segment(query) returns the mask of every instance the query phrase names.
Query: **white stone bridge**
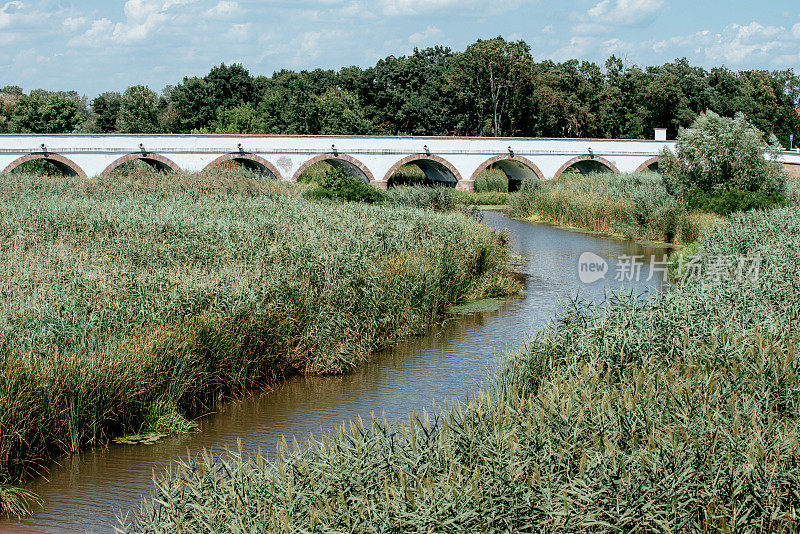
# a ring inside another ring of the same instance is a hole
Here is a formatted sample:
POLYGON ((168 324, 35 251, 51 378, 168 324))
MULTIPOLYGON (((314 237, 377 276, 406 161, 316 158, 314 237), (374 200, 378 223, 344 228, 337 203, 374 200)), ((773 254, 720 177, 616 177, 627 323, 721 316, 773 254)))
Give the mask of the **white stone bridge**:
MULTIPOLYGON (((659 154, 664 147, 672 147, 674 142, 658 140, 433 137, 364 136, 262 136, 228 135, 56 134, 49 135, 9 134, 0 136, 0 172, 9 172, 25 162, 42 159, 50 162, 67 175, 104 176, 126 161, 140 160, 165 171, 199 171, 232 162, 271 173, 276 179, 296 181, 302 172, 320 160, 342 168, 376 187, 384 189, 391 186, 393 173, 403 164, 414 164, 422 170, 430 181, 444 183, 466 191, 474 190, 474 180, 478 173, 494 164, 503 170, 513 183, 529 177, 548 179, 556 177, 571 167, 583 173, 592 171, 625 172, 656 168, 659 154)), ((781 156, 789 171, 800 178, 800 153, 786 153, 781 156)))

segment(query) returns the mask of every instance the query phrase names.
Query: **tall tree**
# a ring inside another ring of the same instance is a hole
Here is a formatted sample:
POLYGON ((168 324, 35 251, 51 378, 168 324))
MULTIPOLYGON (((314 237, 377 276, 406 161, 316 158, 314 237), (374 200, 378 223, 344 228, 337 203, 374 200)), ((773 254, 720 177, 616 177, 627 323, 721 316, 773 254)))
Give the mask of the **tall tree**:
POLYGON ((91 103, 92 111, 95 117, 95 126, 96 130, 102 133, 112 132, 116 131, 116 126, 120 111, 122 96, 119 92, 105 92, 93 99, 91 103))
POLYGON ((119 115, 117 122, 117 131, 125 133, 155 133, 159 131, 158 110, 158 95, 146 86, 136 85, 127 89, 121 99, 119 115))
POLYGON ((510 111, 517 103, 517 97, 523 93, 529 82, 533 63, 529 46, 523 41, 509 42, 500 37, 489 40, 480 40, 455 57, 448 74, 447 90, 461 107, 462 128, 480 135, 489 133, 495 136, 501 136, 510 124, 510 111))
POLYGON ((316 98, 315 107, 313 115, 313 128, 315 133, 325 135, 355 135, 371 133, 372 125, 366 118, 362 107, 356 96, 350 92, 334 88, 330 88, 321 95, 316 98))
POLYGON ((68 133, 74 130, 80 119, 77 106, 73 100, 56 94, 48 94, 41 92, 33 92, 26 96, 21 96, 16 102, 11 119, 11 131, 26 133, 68 133))

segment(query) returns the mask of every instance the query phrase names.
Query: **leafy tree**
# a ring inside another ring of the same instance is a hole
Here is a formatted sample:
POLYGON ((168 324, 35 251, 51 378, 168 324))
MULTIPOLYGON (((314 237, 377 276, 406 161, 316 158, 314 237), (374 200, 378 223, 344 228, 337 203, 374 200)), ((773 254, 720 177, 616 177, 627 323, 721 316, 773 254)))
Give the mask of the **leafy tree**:
POLYGON ((233 108, 220 111, 216 123, 215 132, 227 134, 270 134, 270 128, 264 118, 263 114, 249 103, 245 103, 233 108))
POLYGON ((11 131, 25 133, 68 133, 74 130, 79 121, 78 109, 76 103, 71 99, 55 94, 44 94, 40 92, 32 92, 26 96, 22 96, 16 101, 11 118, 11 131))
POLYGON ((112 132, 116 131, 117 120, 119 116, 122 99, 122 95, 117 92, 105 92, 93 99, 91 103, 92 110, 95 116, 95 126, 96 130, 102 133, 112 132))
POLYGON ((159 131, 158 108, 158 95, 146 86, 137 85, 128 88, 121 98, 119 114, 116 127, 119 132, 128 133, 155 133, 159 131))
POLYGON ((437 47, 420 50, 416 48, 411 56, 391 57, 379 60, 375 67, 363 71, 364 82, 358 86, 360 99, 364 103, 365 111, 377 126, 378 131, 388 134, 443 135, 454 132, 455 128, 450 100, 443 90, 446 82, 446 77, 453 55, 449 48, 437 47))
POLYGON ((368 134, 372 128, 370 123, 366 117, 357 97, 350 92, 334 88, 330 88, 321 95, 316 98, 313 120, 315 133, 326 135, 332 134, 339 135, 368 134))
POLYGON ((738 193, 754 193, 770 197, 781 197, 784 193, 785 175, 780 164, 775 161, 779 147, 774 136, 767 144, 762 133, 745 119, 744 115, 740 113, 734 118, 724 118, 710 111, 700 115, 690 128, 682 130, 678 135, 675 153, 668 149, 664 150, 659 165, 663 173, 667 189, 681 197, 703 203, 715 197, 723 197, 727 203, 748 197, 738 193), (769 157, 765 159, 765 148, 769 157))
POLYGON ((11 122, 13 113, 18 97, 12 93, 7 93, 0 89, 0 133, 7 133, 11 131, 11 122))
POLYGON ((523 94, 529 82, 533 63, 529 47, 524 41, 508 42, 501 37, 484 41, 480 40, 467 48, 464 53, 456 56, 451 64, 446 88, 456 101, 461 109, 462 127, 474 133, 498 136, 508 129, 513 129, 510 120, 518 95, 523 94))
POLYGON ((186 133, 208 126, 216 117, 216 105, 212 98, 212 88, 205 79, 194 77, 190 78, 185 77, 182 84, 175 87, 171 94, 171 102, 174 108, 175 115, 173 125, 176 132, 186 133))
POLYGON ((204 79, 208 85, 212 106, 217 109, 227 109, 232 108, 242 103, 247 103, 252 101, 254 94, 254 86, 253 79, 245 68, 238 63, 226 66, 223 62, 220 66, 214 67, 204 79))

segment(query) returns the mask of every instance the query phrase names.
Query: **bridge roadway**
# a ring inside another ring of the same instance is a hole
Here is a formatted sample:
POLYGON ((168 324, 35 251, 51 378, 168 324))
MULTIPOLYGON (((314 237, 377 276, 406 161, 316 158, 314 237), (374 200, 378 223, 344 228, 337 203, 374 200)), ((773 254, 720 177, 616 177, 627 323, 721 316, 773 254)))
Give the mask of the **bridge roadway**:
MULTIPOLYGON (((461 190, 474 191, 474 180, 479 172, 493 165, 503 170, 512 181, 519 181, 531 177, 546 179, 555 178, 570 167, 584 173, 594 171, 629 172, 657 167, 659 154, 664 147, 674 147, 673 141, 643 140, 456 137, 341 136, 161 135, 123 134, 6 134, 0 136, 0 171, 7 172, 28 161, 42 159, 48 160, 66 174, 82 176, 103 176, 127 161, 141 160, 162 170, 193 172, 226 164, 236 163, 271 173, 276 179, 296 181, 304 170, 318 161, 326 161, 335 166, 342 167, 373 186, 384 189, 391 185, 391 176, 401 166, 408 163, 418 166, 430 181, 447 183, 461 190)), ((780 157, 789 172, 800 178, 800 152, 786 152, 780 157)))

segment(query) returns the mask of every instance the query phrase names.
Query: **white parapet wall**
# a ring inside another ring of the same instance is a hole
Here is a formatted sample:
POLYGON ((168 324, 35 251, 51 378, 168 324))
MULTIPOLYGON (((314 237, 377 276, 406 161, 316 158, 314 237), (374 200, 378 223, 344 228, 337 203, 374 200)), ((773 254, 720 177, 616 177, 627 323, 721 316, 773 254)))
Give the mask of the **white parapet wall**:
POLYGON ((417 164, 431 179, 454 181, 459 189, 472 190, 475 176, 490 164, 498 164, 513 180, 536 176, 543 179, 553 178, 571 166, 584 170, 610 170, 616 172, 632 172, 656 164, 660 151, 675 144, 671 141, 587 139, 432 137, 354 136, 253 136, 231 135, 104 135, 83 134, 22 135, 0 135, 0 172, 8 172, 21 163, 33 159, 48 159, 66 171, 91 177, 102 175, 128 159, 142 159, 161 168, 196 172, 228 160, 238 160, 266 168, 281 180, 295 180, 308 165, 323 159, 342 166, 376 186, 385 188, 392 173, 404 163, 417 164))

